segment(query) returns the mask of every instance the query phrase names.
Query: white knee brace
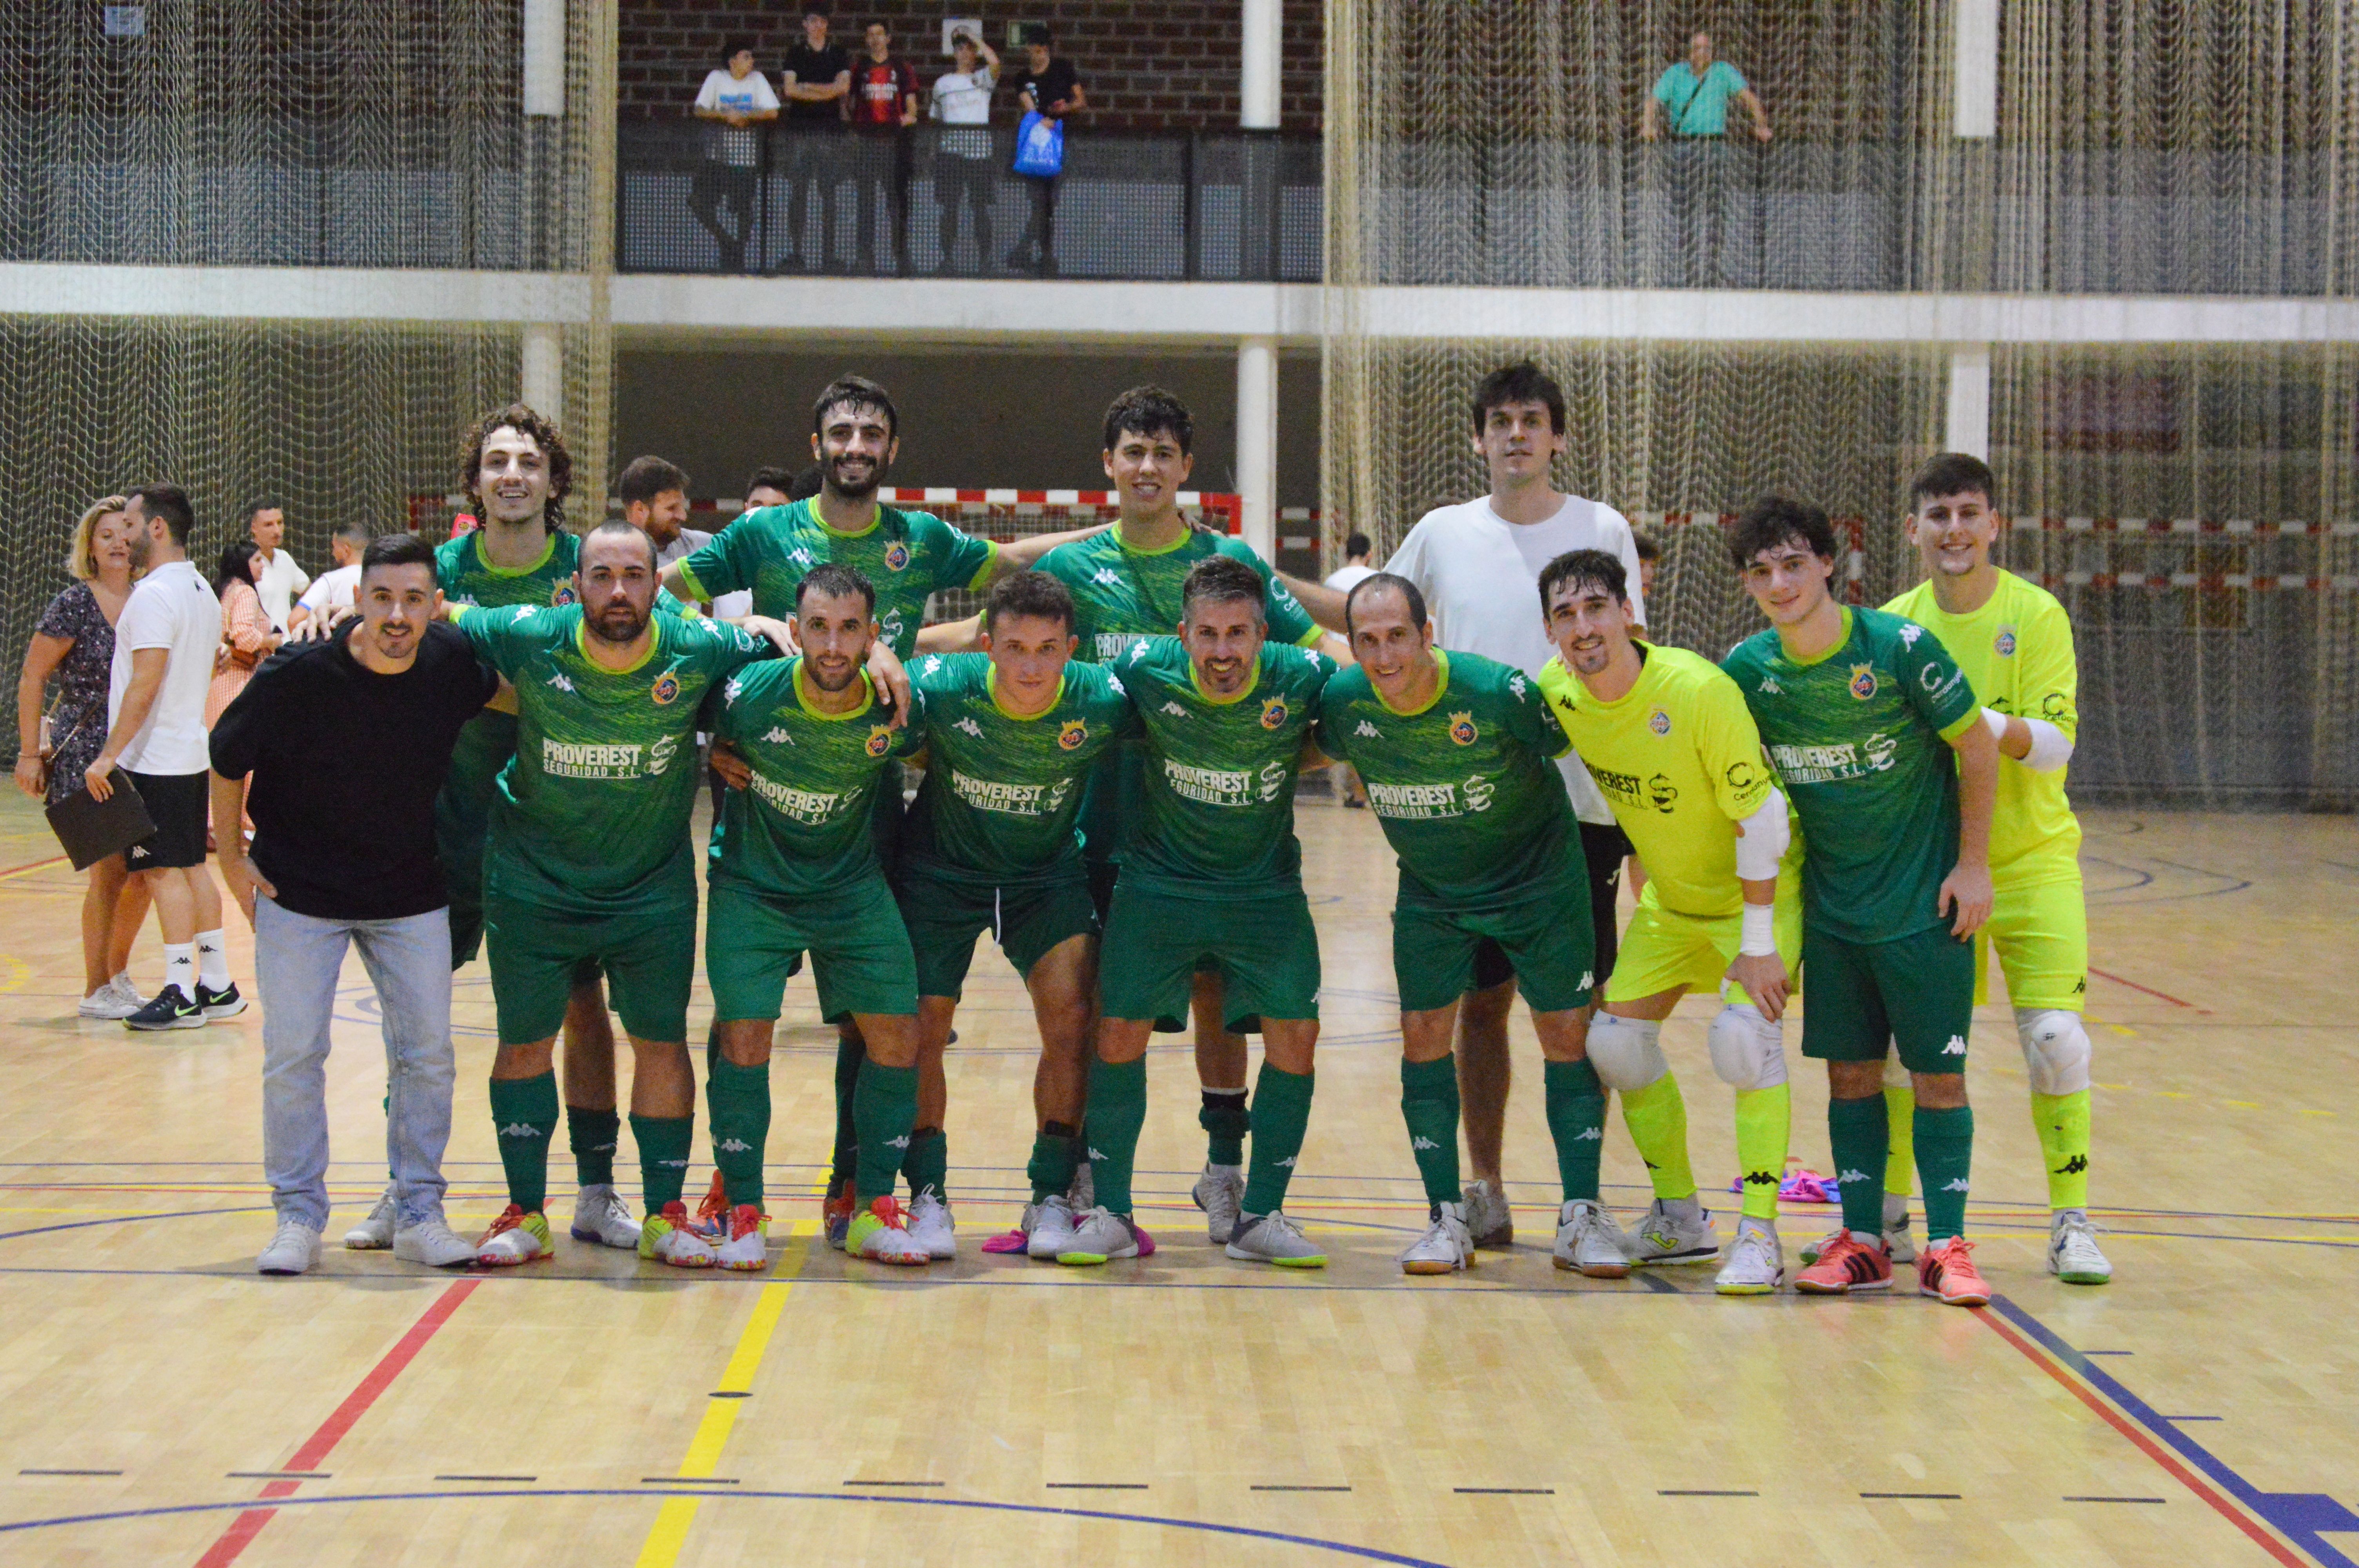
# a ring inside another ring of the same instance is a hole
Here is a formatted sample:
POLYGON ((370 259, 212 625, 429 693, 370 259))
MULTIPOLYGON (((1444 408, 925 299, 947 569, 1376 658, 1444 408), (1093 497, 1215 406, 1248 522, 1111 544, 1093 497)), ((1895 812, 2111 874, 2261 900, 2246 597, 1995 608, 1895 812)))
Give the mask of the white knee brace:
POLYGON ((2077 1093, 2090 1089, 2093 1048, 2080 1015, 2066 1011, 2017 1009, 2015 1013, 2031 1087, 2035 1093, 2053 1097, 2077 1093))
POLYGON ((1767 1020, 1752 1004, 1726 1005, 1712 1020, 1708 1033, 1711 1056, 1716 1073, 1726 1083, 1740 1091, 1767 1089, 1784 1084, 1788 1080, 1780 1024, 1767 1020))
POLYGON ((1587 1038, 1587 1054, 1602 1083, 1608 1088, 1627 1093, 1646 1088, 1670 1070, 1658 1044, 1661 1023, 1625 1018, 1600 1011, 1591 1022, 1587 1038))

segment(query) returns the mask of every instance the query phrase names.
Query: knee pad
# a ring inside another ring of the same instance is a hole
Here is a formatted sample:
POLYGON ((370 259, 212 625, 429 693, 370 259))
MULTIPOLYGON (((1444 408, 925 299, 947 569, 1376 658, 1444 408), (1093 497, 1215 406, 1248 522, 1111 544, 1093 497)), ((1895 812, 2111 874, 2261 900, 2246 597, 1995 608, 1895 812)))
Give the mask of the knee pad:
POLYGON ((2024 1052, 2030 1086, 2035 1093, 2053 1097, 2083 1092, 2091 1087, 2092 1044, 2079 1014, 2064 1011, 2023 1009, 2016 1011, 2019 1039, 2024 1052))
POLYGON ((1708 1033, 1711 1056, 1715 1072, 1726 1083, 1741 1092, 1772 1088, 1788 1081, 1781 1024, 1768 1021, 1752 1005, 1737 1004, 1724 1007, 1712 1020, 1708 1033))
POLYGON ((1913 1089, 1913 1076, 1901 1061, 1897 1051, 1889 1051, 1884 1060, 1883 1086, 1887 1088, 1913 1089))
POLYGON ((1587 1038, 1587 1054, 1601 1082, 1608 1088, 1627 1093, 1646 1088, 1669 1072, 1669 1065, 1658 1044, 1661 1023, 1624 1018, 1600 1011, 1591 1022, 1587 1038))

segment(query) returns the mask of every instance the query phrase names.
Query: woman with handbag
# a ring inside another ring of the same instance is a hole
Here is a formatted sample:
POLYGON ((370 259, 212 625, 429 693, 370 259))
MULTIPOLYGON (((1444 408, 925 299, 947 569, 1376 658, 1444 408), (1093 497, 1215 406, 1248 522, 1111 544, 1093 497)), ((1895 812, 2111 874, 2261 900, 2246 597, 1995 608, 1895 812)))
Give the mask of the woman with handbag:
MULTIPOLYGON (((15 775, 19 789, 51 805, 82 786, 85 773, 103 747, 108 730, 108 695, 115 625, 133 586, 132 535, 123 496, 108 496, 88 506, 75 530, 67 565, 76 581, 50 601, 37 625, 24 661, 18 693, 19 754, 15 775), (46 716, 41 711, 45 687, 53 675, 60 685, 56 704, 46 716)), ((91 866, 82 917, 86 993, 78 1009, 83 1018, 125 1019, 145 1003, 126 974, 129 950, 147 912, 148 898, 146 881, 129 878, 123 855, 118 852, 91 866)))

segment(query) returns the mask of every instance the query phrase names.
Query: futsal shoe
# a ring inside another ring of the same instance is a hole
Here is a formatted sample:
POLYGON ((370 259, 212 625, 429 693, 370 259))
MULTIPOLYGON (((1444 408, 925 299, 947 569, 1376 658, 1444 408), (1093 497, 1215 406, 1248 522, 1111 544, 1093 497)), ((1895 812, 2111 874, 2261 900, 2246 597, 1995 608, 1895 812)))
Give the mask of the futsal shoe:
POLYGON ((454 1267, 474 1261, 477 1249, 451 1231, 440 1213, 396 1230, 391 1246, 396 1259, 436 1268, 454 1267))
POLYGON ((304 1273, 318 1260, 321 1246, 320 1233, 294 1218, 281 1219, 271 1243, 256 1257, 257 1272, 267 1275, 299 1275, 304 1273))
POLYGON ((1266 1262, 1284 1268, 1307 1269, 1326 1267, 1327 1259, 1323 1250, 1309 1240, 1297 1223, 1279 1210, 1260 1216, 1240 1214, 1238 1224, 1226 1246, 1226 1255, 1233 1260, 1266 1262))
POLYGON ((220 991, 212 990, 201 980, 197 984, 196 1004, 208 1021, 227 1019, 244 1011, 247 1005, 234 982, 220 991))
POLYGON ((1070 1212, 1077 1216, 1095 1206, 1093 1166, 1088 1160, 1082 1160, 1077 1164, 1067 1195, 1070 1212))
POLYGON ((119 1021, 129 1018, 144 1005, 144 1000, 133 988, 127 974, 117 974, 95 991, 82 999, 78 1005, 78 1016, 87 1019, 119 1021))
POLYGON ((823 1201, 823 1227, 829 1246, 835 1250, 846 1250, 848 1231, 859 1209, 856 1184, 848 1178, 839 1186, 832 1188, 823 1201))
POLYGON ((391 1248, 397 1227, 397 1210, 395 1186, 387 1184, 366 1217, 349 1229, 342 1238, 342 1246, 348 1250, 377 1250, 391 1248))
POLYGON ((1094 1266, 1119 1260, 1135 1259, 1141 1255, 1139 1235, 1128 1216, 1118 1215, 1103 1207, 1095 1207, 1075 1217, 1069 1238, 1061 1249, 1053 1255, 1059 1263, 1072 1266, 1094 1266))
POLYGON ((2084 1211, 2077 1209, 2060 1210, 2053 1217, 2047 1258, 2048 1270, 2063 1282, 2085 1285, 2102 1285, 2110 1281, 2113 1267, 2097 1244, 2094 1227, 2084 1211))
POLYGON ((1962 1237, 1953 1237, 1928 1247, 1917 1260, 1919 1293, 1939 1298, 1945 1304, 1966 1306, 1986 1306, 1991 1292, 1972 1260, 1973 1244, 1962 1237))
POLYGON ((1506 1196, 1486 1179, 1465 1184, 1461 1200, 1473 1245, 1479 1249, 1504 1250, 1512 1249, 1514 1235, 1512 1212, 1506 1196))
POLYGON ((767 1236, 767 1217, 754 1205, 739 1205, 728 1209, 714 1231, 712 1245, 717 1265, 722 1269, 739 1271, 760 1271, 768 1268, 767 1236))
POLYGON ((1245 1177, 1242 1167, 1207 1162, 1191 1191, 1192 1201, 1207 1217, 1208 1241, 1212 1245, 1225 1245, 1233 1238, 1239 1220, 1245 1177))
POLYGON ((1436 1275, 1451 1273, 1474 1265, 1474 1249, 1461 1204, 1448 1203, 1431 1206, 1431 1221, 1426 1232, 1400 1254, 1398 1260, 1403 1272, 1413 1275, 1436 1275))
POLYGON ((190 1001, 176 984, 168 984, 157 996, 123 1020, 127 1030, 145 1032, 202 1028, 206 1022, 205 1013, 196 1002, 190 1001))
POLYGON ((713 1245, 695 1227, 683 1203, 674 1200, 644 1219, 636 1246, 639 1258, 679 1268, 699 1269, 713 1267, 717 1260, 713 1245))
POLYGON ((1560 1206, 1559 1226, 1551 1251, 1557 1269, 1576 1271, 1592 1278, 1625 1278, 1633 1266, 1621 1232, 1594 1200, 1572 1200, 1560 1206))
POLYGON ((931 1259, 940 1261, 954 1259, 957 1251, 953 1220, 949 1203, 929 1188, 915 1195, 909 1207, 907 1228, 912 1240, 925 1249, 931 1259))
POLYGON ((922 1267, 930 1261, 930 1254, 908 1233, 906 1215, 896 1199, 889 1195, 875 1199, 868 1207, 852 1219, 846 1232, 845 1250, 850 1254, 889 1265, 922 1267))
POLYGON ((619 1249, 637 1249, 642 1235, 642 1223, 611 1184, 589 1184, 579 1188, 569 1232, 573 1238, 619 1249))
POLYGON ((1795 1277, 1796 1289, 1803 1293, 1841 1294, 1890 1289, 1893 1274, 1893 1259, 1882 1243, 1871 1246, 1863 1243, 1851 1232, 1843 1229, 1823 1241, 1817 1261, 1795 1277))
POLYGON ((1714 1282, 1717 1293, 1734 1296, 1773 1294, 1786 1279, 1781 1244, 1772 1222, 1745 1216, 1739 1220, 1736 1235, 1714 1282))
MULTIPOLYGON (((1907 1196, 1887 1194, 1885 1202, 1882 1238, 1885 1248, 1896 1266, 1916 1262, 1918 1256, 1907 1196)), ((1801 1260, 1806 1266, 1816 1262, 1829 1245, 1844 1232, 1841 1225, 1822 1239, 1804 1244, 1799 1252, 1801 1260)))
POLYGON ((1708 1262, 1718 1257, 1719 1246, 1710 1215, 1692 1198, 1686 1201, 1687 1214, 1674 1212, 1667 1200, 1654 1199, 1646 1217, 1636 1229, 1625 1234, 1625 1243, 1632 1262, 1639 1267, 1708 1262))
POLYGON ((552 1257, 555 1249, 545 1215, 539 1211, 526 1212, 511 1202, 475 1246, 476 1262, 492 1267, 515 1266, 552 1257))
POLYGON ((1026 1237, 1026 1253, 1034 1260, 1055 1260, 1073 1245, 1076 1235, 1075 1213, 1064 1195, 1052 1195, 1039 1204, 1027 1206, 1023 1226, 1026 1237))

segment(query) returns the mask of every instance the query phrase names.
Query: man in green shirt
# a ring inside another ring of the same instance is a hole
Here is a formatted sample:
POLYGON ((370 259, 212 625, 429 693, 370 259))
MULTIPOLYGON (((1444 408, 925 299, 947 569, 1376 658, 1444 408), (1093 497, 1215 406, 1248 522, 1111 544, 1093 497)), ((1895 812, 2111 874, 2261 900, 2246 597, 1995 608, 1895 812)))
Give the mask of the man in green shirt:
POLYGON ((1725 140, 1727 103, 1734 97, 1750 112, 1754 137, 1766 145, 1773 135, 1762 103, 1733 65, 1714 58, 1712 35, 1700 30, 1691 36, 1690 57, 1665 69, 1645 102, 1639 135, 1644 141, 1657 142, 1667 117, 1672 144, 1667 151, 1669 163, 1658 180, 1668 190, 1674 211, 1673 239, 1681 251, 1671 278, 1707 287, 1721 284, 1722 243, 1725 217, 1734 188, 1725 140))
POLYGON ((1298 772, 1318 756, 1308 741, 1321 693, 1335 665, 1321 653, 1268 641, 1264 579, 1247 564, 1216 555, 1199 562, 1180 585, 1180 635, 1136 643, 1117 668, 1147 735, 1139 817, 1124 845, 1100 968, 1101 1021, 1084 1126, 1097 1205, 1081 1217, 1062 1262, 1091 1263, 1139 1256, 1144 1249, 1132 1219, 1132 1172, 1146 1107, 1145 1050, 1157 1022, 1180 1011, 1201 963, 1216 967, 1229 1029, 1258 1017, 1266 1058, 1248 1115, 1253 1157, 1227 1255, 1291 1267, 1323 1267, 1324 1255, 1281 1210, 1307 1126, 1318 1027, 1319 948, 1300 881, 1300 851, 1291 822, 1298 772))

